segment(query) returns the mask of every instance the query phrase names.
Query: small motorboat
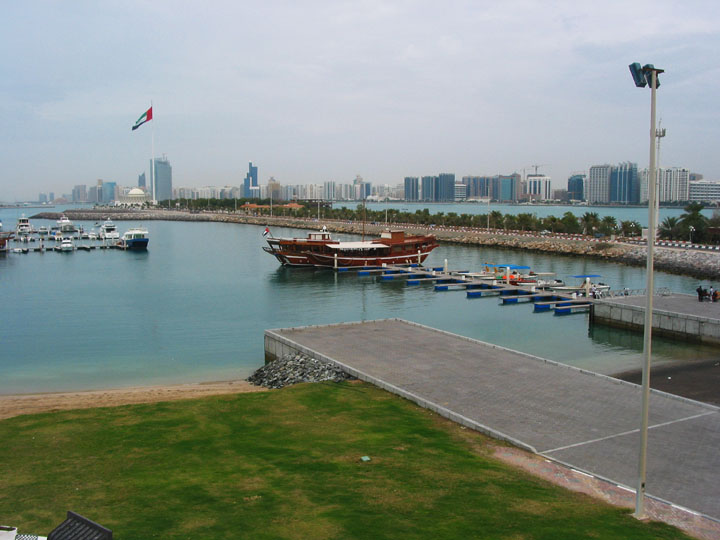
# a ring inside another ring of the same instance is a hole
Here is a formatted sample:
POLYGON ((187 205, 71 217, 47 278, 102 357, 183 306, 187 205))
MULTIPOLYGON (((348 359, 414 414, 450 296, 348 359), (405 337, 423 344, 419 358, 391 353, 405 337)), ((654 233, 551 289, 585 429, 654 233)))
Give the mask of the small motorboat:
POLYGON ((75 250, 75 247, 72 239, 68 237, 64 238, 63 238, 59 247, 59 251, 64 252, 71 252, 75 250))
POLYGON ((575 275, 570 277, 581 279, 582 281, 576 285, 568 285, 564 284, 556 286, 549 286, 548 289, 555 292, 574 293, 578 295, 589 297, 597 294, 601 295, 605 292, 610 290, 610 286, 601 282, 592 282, 593 279, 602 277, 601 275, 595 274, 585 274, 581 275, 575 275))
POLYGON ((145 228, 132 228, 125 232, 118 244, 120 248, 132 250, 146 250, 149 242, 148 232, 145 228))

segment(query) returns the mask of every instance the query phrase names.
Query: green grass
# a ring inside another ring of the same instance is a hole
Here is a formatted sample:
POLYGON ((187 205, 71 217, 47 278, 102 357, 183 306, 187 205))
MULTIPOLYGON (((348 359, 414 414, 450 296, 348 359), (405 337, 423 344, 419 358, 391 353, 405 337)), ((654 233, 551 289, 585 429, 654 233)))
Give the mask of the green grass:
POLYGON ((688 538, 665 524, 637 522, 627 512, 564 490, 490 459, 484 438, 367 384, 303 384, 280 391, 205 398, 178 402, 71 411, 17 417, 0 423, 0 479, 0 522, 18 526, 22 532, 49 533, 70 508, 112 529, 118 540, 201 538, 317 539, 330 538, 404 539, 477 538, 510 539, 688 538), (370 463, 359 460, 368 454, 370 463))

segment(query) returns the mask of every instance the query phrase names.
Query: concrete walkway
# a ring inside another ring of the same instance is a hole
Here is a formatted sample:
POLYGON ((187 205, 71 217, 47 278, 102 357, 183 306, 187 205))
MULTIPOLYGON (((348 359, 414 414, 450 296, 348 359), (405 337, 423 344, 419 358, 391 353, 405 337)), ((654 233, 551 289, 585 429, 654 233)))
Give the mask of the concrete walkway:
MULTIPOLYGON (((340 364, 350 373, 418 403, 458 422, 595 475, 635 489, 637 474, 641 394, 639 386, 552 362, 536 357, 397 319, 359 323, 271 330, 265 332, 265 353, 271 357, 297 351, 340 364)), ((720 408, 657 392, 651 394, 647 486, 648 494, 720 520, 720 408)))

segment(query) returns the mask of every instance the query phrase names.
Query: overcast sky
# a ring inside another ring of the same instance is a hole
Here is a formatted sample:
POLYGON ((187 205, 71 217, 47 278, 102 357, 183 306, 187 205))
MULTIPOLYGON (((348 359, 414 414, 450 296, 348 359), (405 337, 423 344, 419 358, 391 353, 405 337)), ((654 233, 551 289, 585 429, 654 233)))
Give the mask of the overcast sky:
POLYGON ((35 199, 41 190, 68 194, 74 184, 93 184, 98 179, 136 186, 138 174, 148 169, 154 126, 156 155, 166 155, 173 167, 173 186, 240 185, 250 160, 258 165, 261 184, 273 175, 282 184, 349 182, 358 174, 374 184, 397 184, 405 177, 454 172, 457 176, 534 171, 533 165, 553 178, 554 187, 566 187, 567 176, 596 164, 635 161, 642 169, 648 165, 650 90, 634 87, 627 65, 635 60, 665 69, 658 94, 658 114, 668 131, 660 152, 660 166, 683 166, 719 181, 720 1, 504 1, 228 1, 26 1, 4 2, 0 24, 0 110, 2 114, 0 200, 35 199), (153 101, 155 120, 131 132, 134 122, 153 101))

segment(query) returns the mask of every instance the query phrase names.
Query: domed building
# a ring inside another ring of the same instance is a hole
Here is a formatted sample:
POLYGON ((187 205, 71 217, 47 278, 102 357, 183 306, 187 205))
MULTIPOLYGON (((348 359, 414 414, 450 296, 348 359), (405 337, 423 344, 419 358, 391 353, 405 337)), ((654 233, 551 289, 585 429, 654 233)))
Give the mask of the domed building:
POLYGON ((118 201, 117 199, 116 204, 123 205, 143 206, 147 202, 151 202, 151 196, 142 189, 140 188, 133 188, 119 196, 118 201))

